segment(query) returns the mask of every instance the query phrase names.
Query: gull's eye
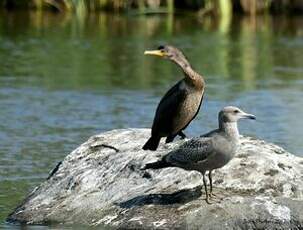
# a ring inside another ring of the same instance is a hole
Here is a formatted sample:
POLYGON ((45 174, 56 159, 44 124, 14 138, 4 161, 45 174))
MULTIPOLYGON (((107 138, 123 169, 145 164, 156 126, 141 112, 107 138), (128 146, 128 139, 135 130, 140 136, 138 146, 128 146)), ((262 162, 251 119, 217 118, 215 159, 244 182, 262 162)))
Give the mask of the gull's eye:
POLYGON ((241 111, 237 110, 232 111, 235 113, 239 113, 241 111))

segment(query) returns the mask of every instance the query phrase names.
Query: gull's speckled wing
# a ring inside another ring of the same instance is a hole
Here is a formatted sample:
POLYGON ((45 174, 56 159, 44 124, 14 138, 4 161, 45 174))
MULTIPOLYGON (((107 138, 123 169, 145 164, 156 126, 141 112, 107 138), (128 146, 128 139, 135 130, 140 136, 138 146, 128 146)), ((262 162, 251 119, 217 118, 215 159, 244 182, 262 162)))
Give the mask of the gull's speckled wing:
POLYGON ((212 138, 195 138, 186 142, 178 148, 174 150, 165 157, 165 160, 169 163, 175 165, 183 165, 199 163, 199 162, 203 161, 209 157, 214 151, 212 138))

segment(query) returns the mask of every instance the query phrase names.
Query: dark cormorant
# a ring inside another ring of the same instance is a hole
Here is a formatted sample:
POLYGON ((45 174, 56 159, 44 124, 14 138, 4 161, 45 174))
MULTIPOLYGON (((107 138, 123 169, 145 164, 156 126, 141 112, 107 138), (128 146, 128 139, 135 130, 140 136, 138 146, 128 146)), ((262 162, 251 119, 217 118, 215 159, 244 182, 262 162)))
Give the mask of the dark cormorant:
POLYGON ((200 172, 203 176, 203 182, 205 190, 207 203, 209 203, 209 199, 212 195, 212 170, 223 167, 226 164, 234 157, 239 143, 239 134, 237 126, 237 121, 242 118, 255 119, 255 115, 248 114, 236 107, 229 106, 222 109, 218 115, 219 123, 219 128, 204 135, 198 138, 194 138, 184 143, 179 147, 166 155, 159 161, 147 164, 143 169, 159 169, 167 167, 179 167, 188 170, 194 170, 200 172), (208 193, 205 176, 206 171, 209 171, 210 193, 208 193))
POLYGON ((145 51, 144 55, 154 55, 169 59, 178 65, 184 73, 185 77, 172 87, 164 96, 161 100, 157 108, 152 127, 151 137, 150 138, 143 147, 144 150, 156 150, 159 144, 161 137, 166 137, 166 143, 172 142, 177 135, 181 136, 182 139, 186 137, 183 131, 196 116, 200 108, 202 101, 204 92, 205 84, 203 77, 193 70, 191 66, 181 51, 172 46, 160 46, 157 50, 149 51, 145 51))

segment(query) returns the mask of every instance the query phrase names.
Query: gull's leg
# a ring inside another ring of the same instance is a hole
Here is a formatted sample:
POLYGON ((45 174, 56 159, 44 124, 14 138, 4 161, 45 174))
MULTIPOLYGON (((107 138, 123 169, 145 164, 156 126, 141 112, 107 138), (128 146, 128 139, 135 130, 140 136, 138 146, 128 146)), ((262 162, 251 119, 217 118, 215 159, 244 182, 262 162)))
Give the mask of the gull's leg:
POLYGON ((205 176, 205 172, 202 173, 203 177, 203 182, 205 190, 206 196, 206 202, 209 204, 211 204, 209 200, 209 195, 207 189, 206 179, 205 176))
POLYGON ((209 173, 208 177, 209 176, 210 187, 210 191, 209 196, 212 197, 217 195, 213 194, 212 178, 212 170, 210 170, 209 173))
POLYGON ((182 139, 186 138, 186 136, 183 131, 180 131, 178 134, 181 138, 182 139))

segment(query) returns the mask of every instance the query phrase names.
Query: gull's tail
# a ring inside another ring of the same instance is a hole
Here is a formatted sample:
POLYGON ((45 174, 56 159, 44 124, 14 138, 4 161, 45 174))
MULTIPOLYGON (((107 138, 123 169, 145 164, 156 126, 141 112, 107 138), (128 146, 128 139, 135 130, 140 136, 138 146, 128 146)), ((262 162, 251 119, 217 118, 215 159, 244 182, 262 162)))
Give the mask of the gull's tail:
POLYGON ((173 166, 172 165, 168 163, 164 160, 163 159, 159 161, 146 164, 142 169, 144 170, 147 169, 159 169, 169 167, 173 166))

